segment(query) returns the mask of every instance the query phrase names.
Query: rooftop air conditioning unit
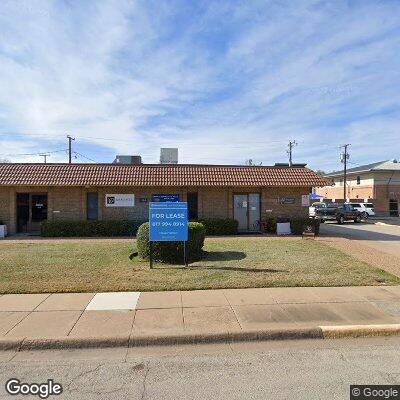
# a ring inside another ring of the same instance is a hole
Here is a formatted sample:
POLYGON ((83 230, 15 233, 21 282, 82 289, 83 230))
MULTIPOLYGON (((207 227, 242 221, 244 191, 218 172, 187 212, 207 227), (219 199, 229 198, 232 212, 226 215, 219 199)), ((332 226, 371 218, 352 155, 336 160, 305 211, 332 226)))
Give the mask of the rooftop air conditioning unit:
POLYGON ((160 163, 163 164, 178 164, 178 149, 176 148, 161 148, 160 151, 160 163))

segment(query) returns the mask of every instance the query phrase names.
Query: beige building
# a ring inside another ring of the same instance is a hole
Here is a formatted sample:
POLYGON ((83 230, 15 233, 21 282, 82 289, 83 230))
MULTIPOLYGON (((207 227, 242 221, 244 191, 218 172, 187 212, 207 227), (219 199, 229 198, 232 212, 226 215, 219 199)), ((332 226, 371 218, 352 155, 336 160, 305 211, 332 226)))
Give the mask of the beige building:
POLYGON ((23 232, 38 232, 42 220, 109 220, 122 219, 140 221, 148 220, 148 202, 160 200, 163 196, 171 196, 176 199, 188 202, 189 214, 190 219, 211 218, 233 218, 239 221, 239 229, 243 231, 259 230, 258 220, 270 215, 279 217, 308 216, 308 196, 312 187, 325 186, 329 182, 304 166, 285 167, 281 166, 237 166, 141 164, 137 165, 119 164, 0 164, 0 220, 7 225, 10 233, 23 232))
MULTIPOLYGON (((373 202, 376 214, 398 216, 399 214, 400 188, 400 163, 396 160, 389 160, 347 169, 346 201, 373 202)), ((335 171, 324 176, 333 180, 333 185, 315 189, 316 194, 324 196, 327 199, 333 201, 343 201, 344 197, 344 190, 343 171, 335 171)))

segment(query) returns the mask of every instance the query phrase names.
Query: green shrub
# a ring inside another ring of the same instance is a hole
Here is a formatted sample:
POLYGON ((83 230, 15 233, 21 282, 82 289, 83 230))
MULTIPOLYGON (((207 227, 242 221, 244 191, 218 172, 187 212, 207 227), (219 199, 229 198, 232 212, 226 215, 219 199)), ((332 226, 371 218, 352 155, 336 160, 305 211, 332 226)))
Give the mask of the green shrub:
POLYGON ((89 221, 85 220, 75 221, 68 220, 70 221, 43 221, 41 224, 41 235, 45 237, 94 237, 117 236, 130 236, 135 235, 138 228, 142 221, 115 220, 105 221, 89 221))
POLYGON ((290 220, 290 225, 292 234, 299 235, 301 235, 305 230, 308 226, 312 226, 314 230, 316 237, 319 233, 320 226, 320 222, 318 219, 308 218, 294 218, 290 220))
POLYGON ((263 220, 265 223, 264 228, 265 232, 272 233, 276 233, 277 229, 277 220, 275 217, 269 216, 263 220))
MULTIPOLYGON (((170 263, 178 263, 183 264, 183 242, 159 242, 153 242, 153 250, 152 254, 155 261, 170 263)), ((187 252, 188 260, 191 261, 199 260, 202 255, 202 248, 204 244, 205 234, 205 228, 201 223, 195 222, 189 222, 189 239, 187 243, 187 252)), ((149 259, 150 251, 149 231, 150 227, 148 221, 140 226, 137 232, 137 245, 138 255, 143 259, 149 259)))
POLYGON ((228 218, 208 218, 197 221, 204 225, 205 229, 206 235, 212 236, 231 235, 236 235, 238 231, 238 221, 228 218))

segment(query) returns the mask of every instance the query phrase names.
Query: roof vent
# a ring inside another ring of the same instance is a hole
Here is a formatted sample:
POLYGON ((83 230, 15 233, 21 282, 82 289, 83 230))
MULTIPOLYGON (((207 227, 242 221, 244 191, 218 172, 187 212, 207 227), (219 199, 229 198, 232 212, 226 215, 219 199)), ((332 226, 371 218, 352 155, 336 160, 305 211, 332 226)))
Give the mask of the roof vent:
POLYGON ((161 148, 160 151, 160 163, 163 164, 178 164, 178 148, 161 148))
POLYGON ((113 162, 115 164, 121 164, 138 165, 142 164, 142 160, 140 155, 117 155, 113 162))

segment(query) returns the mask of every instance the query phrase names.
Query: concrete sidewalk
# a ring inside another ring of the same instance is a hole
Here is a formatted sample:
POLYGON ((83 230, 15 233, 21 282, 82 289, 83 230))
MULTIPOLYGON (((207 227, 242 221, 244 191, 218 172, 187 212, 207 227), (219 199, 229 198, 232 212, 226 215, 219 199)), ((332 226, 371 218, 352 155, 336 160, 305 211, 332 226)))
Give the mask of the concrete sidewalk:
POLYGON ((346 336, 363 336, 400 333, 400 286, 378 287, 302 288, 278 288, 232 289, 176 292, 43 294, 10 294, 0 296, 0 348, 16 348, 20 349, 47 348, 127 346, 161 344, 250 340, 276 338, 325 337, 346 336))

